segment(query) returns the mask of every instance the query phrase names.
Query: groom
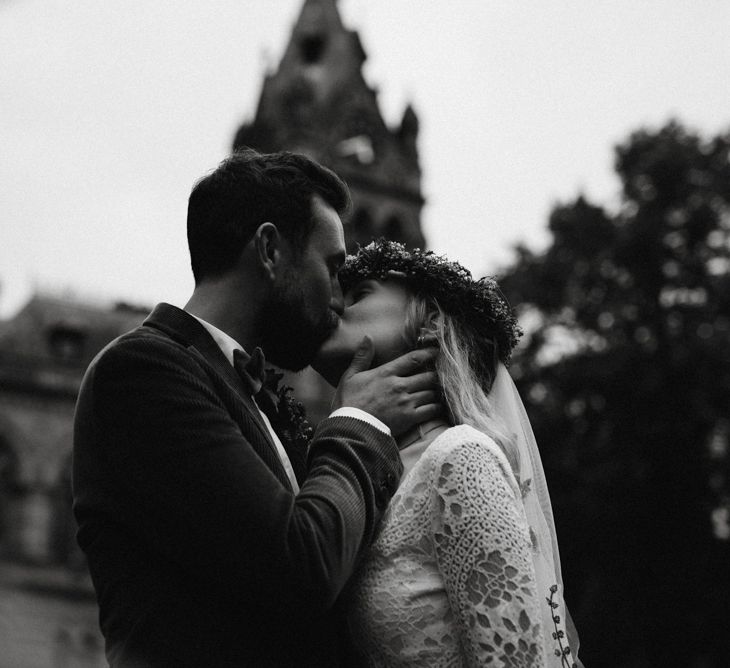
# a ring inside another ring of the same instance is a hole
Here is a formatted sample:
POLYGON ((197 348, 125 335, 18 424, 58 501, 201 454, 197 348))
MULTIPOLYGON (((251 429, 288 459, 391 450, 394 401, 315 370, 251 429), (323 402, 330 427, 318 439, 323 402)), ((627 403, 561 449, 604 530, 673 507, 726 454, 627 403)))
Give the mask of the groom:
POLYGON ((195 185, 189 200, 187 233, 196 288, 184 310, 161 303, 141 326, 108 345, 92 363, 83 382, 77 406, 74 443, 74 509, 79 526, 78 541, 86 554, 97 595, 108 660, 113 667, 338 666, 335 604, 397 486, 402 469, 393 437, 437 413, 431 351, 421 349, 380 368, 369 370, 373 350, 366 339, 336 393, 333 414, 318 425, 304 460, 285 437, 271 427, 279 421, 269 394, 261 391, 264 359, 289 370, 303 369, 338 322, 344 303, 337 276, 346 256, 340 215, 350 203, 347 188, 335 174, 303 156, 285 153, 262 155, 249 150, 231 157, 195 185))

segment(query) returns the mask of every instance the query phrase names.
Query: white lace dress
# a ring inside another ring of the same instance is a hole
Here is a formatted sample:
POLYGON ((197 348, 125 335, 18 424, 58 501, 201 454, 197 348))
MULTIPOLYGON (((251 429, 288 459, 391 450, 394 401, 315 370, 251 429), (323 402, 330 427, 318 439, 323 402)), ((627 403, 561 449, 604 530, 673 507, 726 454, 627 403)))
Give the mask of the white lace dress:
POLYGON ((504 454, 492 439, 466 425, 449 428, 434 439, 404 478, 387 511, 378 536, 354 580, 348 620, 354 646, 364 665, 382 667, 545 666, 544 641, 531 549, 530 531, 522 505, 520 488, 504 454))

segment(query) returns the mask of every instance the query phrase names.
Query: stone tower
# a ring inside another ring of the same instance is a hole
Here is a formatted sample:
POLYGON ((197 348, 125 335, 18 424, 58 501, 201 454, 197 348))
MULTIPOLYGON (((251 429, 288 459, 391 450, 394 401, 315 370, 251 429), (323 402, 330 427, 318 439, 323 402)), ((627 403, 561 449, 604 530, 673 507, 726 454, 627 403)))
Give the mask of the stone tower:
POLYGON ((419 220, 424 201, 421 191, 421 173, 417 154, 418 119, 412 107, 407 105, 398 128, 388 128, 378 108, 376 91, 365 83, 361 69, 366 57, 357 33, 344 27, 335 0, 305 0, 287 47, 277 70, 266 75, 254 119, 238 128, 233 148, 248 146, 264 152, 288 150, 304 153, 333 169, 349 184, 353 200, 352 214, 344 222, 348 250, 375 237, 384 236, 418 248, 426 245, 419 220))

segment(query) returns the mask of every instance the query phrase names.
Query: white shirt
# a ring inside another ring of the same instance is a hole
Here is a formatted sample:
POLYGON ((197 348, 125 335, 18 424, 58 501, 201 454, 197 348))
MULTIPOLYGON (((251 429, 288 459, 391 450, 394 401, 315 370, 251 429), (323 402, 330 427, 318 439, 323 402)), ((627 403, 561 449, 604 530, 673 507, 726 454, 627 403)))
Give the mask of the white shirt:
MULTIPOLYGON (((190 314, 206 329, 222 351, 229 363, 234 366, 234 350, 244 350, 242 346, 226 333, 197 316, 190 314)), ((260 413, 276 447, 277 453, 290 481, 295 494, 299 493, 299 487, 289 458, 280 440, 276 434, 267 416, 257 405, 260 413)), ((370 414, 360 409, 353 407, 341 407, 332 412, 329 417, 346 416, 364 421, 390 436, 390 430, 384 423, 370 414)))

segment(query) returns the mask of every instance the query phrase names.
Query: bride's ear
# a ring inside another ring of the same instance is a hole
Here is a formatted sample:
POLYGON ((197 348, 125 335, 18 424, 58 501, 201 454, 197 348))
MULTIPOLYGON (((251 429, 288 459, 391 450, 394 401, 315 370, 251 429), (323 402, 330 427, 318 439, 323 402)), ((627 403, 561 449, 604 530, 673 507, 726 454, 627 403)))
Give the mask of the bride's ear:
POLYGON ((260 225, 254 234, 253 240, 254 250, 254 256, 258 265, 263 273, 271 281, 275 280, 277 272, 281 266, 282 256, 282 237, 274 223, 266 222, 260 225))
POLYGON ((421 332, 417 338, 416 343, 416 348, 434 347, 439 347, 439 342, 434 329, 429 329, 425 327, 421 329, 421 332))
POLYGON ((434 309, 430 309, 426 316, 425 321, 421 327, 417 341, 418 343, 418 347, 439 346, 439 342, 437 334, 439 328, 438 326, 439 312, 434 309))

